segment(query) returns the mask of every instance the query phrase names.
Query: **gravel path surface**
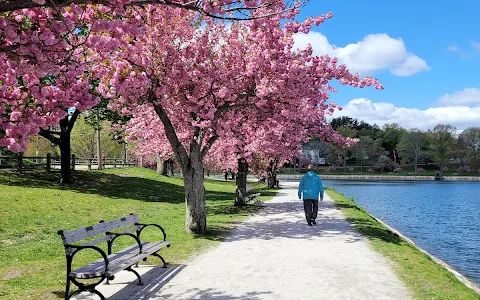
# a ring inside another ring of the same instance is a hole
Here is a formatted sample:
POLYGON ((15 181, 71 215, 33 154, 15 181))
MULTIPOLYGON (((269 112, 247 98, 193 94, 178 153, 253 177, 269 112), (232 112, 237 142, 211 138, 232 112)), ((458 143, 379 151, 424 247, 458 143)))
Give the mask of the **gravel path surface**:
MULTIPOLYGON (((319 203, 319 214, 316 226, 308 227, 303 214, 303 205, 296 195, 297 183, 282 183, 283 188, 272 201, 268 202, 260 213, 250 218, 236 228, 228 239, 219 246, 195 258, 185 265, 170 266, 166 269, 144 266, 137 269, 143 275, 145 286, 137 286, 131 283, 136 278, 127 272, 120 272, 112 284, 99 286, 99 290, 111 299, 277 299, 383 299, 411 299, 408 291, 392 271, 390 263, 381 255, 371 250, 365 238, 358 234, 335 207, 333 202, 326 194, 325 201, 319 203)), ((94 299, 96 298, 81 294, 77 299, 94 299)))

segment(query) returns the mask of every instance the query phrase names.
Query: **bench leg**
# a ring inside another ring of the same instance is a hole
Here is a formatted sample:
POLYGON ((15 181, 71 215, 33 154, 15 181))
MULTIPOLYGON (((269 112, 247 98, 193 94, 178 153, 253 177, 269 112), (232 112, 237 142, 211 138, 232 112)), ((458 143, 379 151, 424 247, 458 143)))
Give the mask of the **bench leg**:
POLYGON ((63 299, 67 300, 71 297, 69 295, 70 293, 70 288, 71 282, 69 277, 67 275, 66 289, 65 294, 65 298, 63 299))
POLYGON ((102 300, 106 300, 106 299, 103 295, 103 294, 99 292, 99 291, 95 289, 89 290, 83 290, 79 289, 71 294, 72 295, 67 295, 65 299, 70 299, 72 297, 85 291, 88 291, 99 296, 101 299, 102 300))
MULTIPOLYGON (((106 300, 102 293, 99 292, 96 288, 105 278, 106 277, 102 277, 98 282, 91 284, 85 284, 78 281, 74 278, 71 278, 70 281, 74 283, 78 288, 77 290, 69 295, 68 292, 65 296, 65 299, 67 300, 74 296, 83 292, 89 292, 98 295, 101 299, 102 300, 106 300)), ((70 284, 67 280, 67 288, 69 289, 70 284)))
POLYGON ((163 268, 167 268, 166 262, 165 261, 163 257, 157 253, 155 253, 151 255, 158 257, 160 260, 161 258, 161 260, 163 264, 163 268))
POLYGON ((105 300, 107 299, 103 296, 102 292, 101 294, 98 290, 92 290, 91 292, 98 295, 101 299, 101 300, 105 300))
POLYGON ((82 290, 76 290, 76 291, 69 295, 70 294, 66 294, 65 298, 66 300, 71 298, 72 297, 77 294, 81 294, 80 293, 84 291, 82 290))
POLYGON ((138 285, 143 285, 141 278, 141 277, 133 268, 132 270, 132 266, 129 267, 125 269, 125 270, 129 271, 133 273, 137 276, 138 282, 139 282, 138 285))

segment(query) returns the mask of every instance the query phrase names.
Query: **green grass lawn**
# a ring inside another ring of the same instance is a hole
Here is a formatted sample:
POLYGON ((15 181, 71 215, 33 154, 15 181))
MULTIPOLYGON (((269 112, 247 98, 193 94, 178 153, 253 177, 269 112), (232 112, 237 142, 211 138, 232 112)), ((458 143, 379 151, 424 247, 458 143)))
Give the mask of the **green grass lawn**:
POLYGON ((460 282, 456 277, 434 261, 432 259, 392 232, 369 215, 362 207, 358 205, 352 200, 333 190, 329 189, 328 194, 335 200, 336 204, 342 211, 348 220, 355 226, 358 231, 369 239, 373 249, 381 253, 394 263, 395 272, 411 291, 415 299, 457 299, 459 300, 480 299, 480 296, 460 282))
MULTIPOLYGON (((160 176, 150 169, 131 168, 127 169, 112 169, 101 171, 75 171, 76 183, 70 186, 58 185, 58 173, 33 172, 20 175, 0 172, 0 298, 7 299, 54 299, 63 298, 65 283, 65 254, 61 240, 57 233, 59 229, 69 230, 96 224, 100 220, 111 220, 133 213, 138 214, 143 223, 157 223, 163 226, 173 247, 161 251, 168 263, 180 263, 201 251, 217 244, 227 236, 233 225, 257 210, 261 206, 233 207, 233 203, 235 187, 233 182, 224 182, 207 179, 205 183, 207 204, 207 234, 202 236, 186 234, 184 229, 185 211, 183 183, 182 179, 160 176)), ((248 184, 262 192, 262 201, 271 198, 276 192, 267 190, 261 183, 248 184)), ((161 233, 151 229, 144 232, 149 240, 161 240, 161 233)), ((86 262, 93 257, 79 257, 78 263, 86 262)), ((118 246, 120 247, 129 241, 119 239, 118 246)), ((157 258, 152 258, 150 262, 161 263, 157 258)))

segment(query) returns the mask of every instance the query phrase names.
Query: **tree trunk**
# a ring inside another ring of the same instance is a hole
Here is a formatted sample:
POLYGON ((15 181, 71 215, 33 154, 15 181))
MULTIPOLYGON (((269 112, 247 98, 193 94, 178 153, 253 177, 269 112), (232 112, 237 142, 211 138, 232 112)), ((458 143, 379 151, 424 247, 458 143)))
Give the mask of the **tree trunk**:
POLYGON ((195 159, 191 153, 188 165, 182 167, 185 193, 186 209, 186 232, 191 233, 205 233, 206 229, 206 219, 205 196, 203 170, 203 162, 199 159, 195 159))
POLYGON ((169 164, 170 166, 169 160, 168 160, 163 161, 162 159, 162 168, 161 173, 163 176, 167 176, 168 178, 168 172, 169 164))
POLYGON ((274 181, 274 179, 273 172, 269 170, 268 172, 267 170, 267 184, 268 188, 273 188, 275 184, 274 181))
POLYGON ((165 165, 163 160, 160 155, 161 154, 156 154, 156 172, 160 174, 164 175, 163 172, 164 167, 165 169, 165 165))
POLYGON ((100 127, 99 120, 98 111, 97 109, 96 118, 96 130, 95 128, 96 135, 97 153, 97 169, 100 170, 102 169, 102 162, 101 143, 100 127))
POLYGON ((61 157, 61 176, 60 183, 72 183, 72 175, 70 163, 70 159, 71 151, 70 146, 71 130, 72 130, 77 118, 80 112, 76 109, 70 117, 70 119, 68 115, 59 122, 60 132, 54 132, 50 130, 41 129, 39 133, 42 136, 47 139, 52 143, 60 147, 61 157), (57 137, 53 135, 60 135, 57 137))
POLYGON ((124 143, 124 158, 125 164, 126 164, 128 160, 128 156, 127 143, 124 143))
POLYGON ((70 136, 71 130, 68 125, 68 116, 60 121, 60 130, 61 128, 60 137, 60 141, 59 145, 61 157, 61 177, 60 182, 65 184, 69 184, 73 182, 70 162, 71 154, 71 143, 70 136))
POLYGON ((276 187, 277 181, 276 177, 277 169, 276 170, 278 161, 276 157, 274 160, 270 161, 269 166, 269 167, 267 170, 267 182, 268 188, 272 188, 276 187))
POLYGON ((174 177, 174 160, 172 159, 170 159, 168 160, 169 164, 168 162, 168 167, 170 168, 171 176, 174 177))
POLYGON ((239 159, 238 160, 238 171, 236 179, 236 196, 234 206, 244 206, 246 203, 246 192, 247 194, 246 187, 247 183, 248 165, 247 161, 243 158, 239 159))
POLYGON ((347 169, 347 163, 346 159, 347 161, 346 151, 343 155, 343 167, 345 172, 347 169))

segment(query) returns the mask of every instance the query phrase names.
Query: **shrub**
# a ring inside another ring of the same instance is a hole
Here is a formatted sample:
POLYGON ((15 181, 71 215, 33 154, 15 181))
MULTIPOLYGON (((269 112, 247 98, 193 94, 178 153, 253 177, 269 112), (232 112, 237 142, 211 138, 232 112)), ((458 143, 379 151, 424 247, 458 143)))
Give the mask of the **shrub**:
POLYGON ((425 169, 421 168, 417 168, 416 171, 417 172, 421 172, 419 173, 424 172, 425 172, 425 169))
POLYGON ((335 172, 336 170, 336 166, 332 165, 331 167, 330 165, 327 169, 328 172, 335 172))
POLYGON ((472 171, 471 167, 467 165, 462 165, 464 166, 459 166, 461 167, 457 168, 457 172, 460 173, 465 173, 470 172, 472 171))
POLYGON ((398 172, 402 171, 402 168, 400 167, 397 168, 392 171, 394 172, 398 172))
POLYGON ((383 171, 392 172, 396 169, 399 169, 399 167, 398 163, 389 160, 387 161, 382 163, 378 163, 371 167, 375 171, 383 171))
POLYGON ((380 155, 377 160, 378 163, 387 163, 391 160, 385 155, 380 155))
POLYGON ((368 171, 366 172, 370 172, 372 173, 375 171, 371 168, 370 168, 366 170, 368 171))
POLYGON ((355 168, 354 167, 350 167, 348 170, 351 172, 355 171, 355 168))

